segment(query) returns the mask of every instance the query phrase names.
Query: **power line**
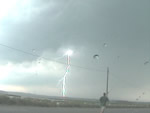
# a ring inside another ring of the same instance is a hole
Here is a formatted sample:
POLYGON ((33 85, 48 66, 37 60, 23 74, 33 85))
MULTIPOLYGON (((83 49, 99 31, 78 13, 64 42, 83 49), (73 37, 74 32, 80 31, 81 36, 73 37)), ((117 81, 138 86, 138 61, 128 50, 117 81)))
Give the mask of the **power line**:
MULTIPOLYGON (((48 60, 61 64, 66 65, 66 63, 54 60, 54 59, 47 58, 45 57, 41 57, 40 55, 31 53, 20 49, 9 46, 4 44, 0 43, 0 46, 2 46, 16 51, 26 54, 36 57, 38 57, 42 58, 46 60, 48 60)), ((104 70, 99 70, 97 69, 84 67, 76 65, 71 64, 71 66, 82 69, 87 70, 96 71, 101 72, 104 70)))
MULTIPOLYGON (((40 55, 29 53, 31 52, 27 52, 23 50, 9 46, 4 44, 0 43, 0 46, 2 46, 16 51, 26 54, 36 57, 38 57, 43 58, 43 59, 52 61, 58 63, 65 65, 67 64, 59 61, 56 61, 56 60, 44 57, 41 57, 40 55)), ((104 70, 101 70, 89 68, 76 65, 74 65, 72 64, 71 66, 82 69, 95 71, 104 72, 104 70)), ((127 83, 131 85, 135 85, 134 84, 130 84, 132 83, 126 80, 122 80, 115 76, 114 75, 114 74, 111 75, 112 77, 127 83)), ((134 87, 139 88, 137 86, 134 87)))
MULTIPOLYGON (((52 61, 58 63, 65 65, 66 65, 66 63, 54 60, 55 59, 45 58, 47 57, 42 57, 39 55, 28 52, 20 49, 9 46, 4 44, 0 43, 0 46, 2 46, 16 51, 26 54, 36 57, 38 57, 43 58, 43 59, 52 61)), ((93 71, 104 72, 104 70, 100 70, 91 68, 84 67, 76 65, 71 64, 73 65, 70 66, 82 69, 86 70, 90 71, 89 70, 93 71)), ((120 80, 125 83, 130 84, 130 85, 135 87, 139 89, 140 89, 140 88, 130 82, 126 80, 122 80, 115 76, 113 75, 115 74, 111 74, 112 77, 115 78, 120 81, 120 80)), ((150 89, 146 89, 149 90, 150 92, 150 89)))

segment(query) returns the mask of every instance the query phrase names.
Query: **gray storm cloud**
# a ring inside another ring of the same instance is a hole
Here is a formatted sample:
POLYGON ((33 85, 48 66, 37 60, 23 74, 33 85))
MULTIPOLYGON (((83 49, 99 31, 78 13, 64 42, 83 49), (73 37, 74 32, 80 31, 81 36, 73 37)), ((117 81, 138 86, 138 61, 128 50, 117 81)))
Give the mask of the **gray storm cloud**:
MULTIPOLYGON (((149 57, 150 41, 149 37, 150 23, 149 24, 150 16, 149 11, 150 9, 148 0, 139 1, 141 0, 125 0, 127 1, 119 0, 109 1, 97 0, 53 0, 13 0, 17 2, 12 2, 12 6, 8 5, 0 16, 3 18, 0 18, 0 60, 1 76, 1 89, 8 86, 6 89, 12 89, 10 86, 14 86, 13 89, 18 88, 21 91, 32 92, 37 94, 41 93, 37 89, 41 88, 43 93, 41 94, 53 95, 60 95, 60 91, 61 86, 57 87, 57 81, 64 75, 66 67, 66 57, 64 56, 64 51, 70 48, 75 52, 71 58, 71 67, 70 72, 67 78, 67 96, 77 97, 98 98, 105 90, 106 72, 106 68, 110 67, 110 98, 115 99, 123 99, 132 100, 142 92, 146 92, 144 100, 148 99, 149 93, 149 64, 144 65, 145 62, 149 61, 149 57), (47 58, 42 60, 41 64, 37 64, 39 58, 42 57, 47 58), (99 59, 92 59, 95 54, 99 55, 99 59), (24 51, 33 54, 33 55, 25 54, 24 51), (1 45, 1 44, 8 45, 10 48, 1 45), (13 66, 12 70, 10 70, 10 64, 13 66), (23 51, 16 51, 15 48, 23 51), (18 72, 21 68, 23 72, 18 72), (54 62, 53 60, 57 60, 59 62, 54 62), (4 77, 3 74, 9 75, 4 77), (127 96, 123 94, 128 93, 127 96), (34 56, 35 54, 40 57, 34 56), (8 74, 8 70, 11 72, 8 74)), ((4 7, 0 7, 1 11, 4 7)), ((2 3, 6 5, 8 3, 2 3)))

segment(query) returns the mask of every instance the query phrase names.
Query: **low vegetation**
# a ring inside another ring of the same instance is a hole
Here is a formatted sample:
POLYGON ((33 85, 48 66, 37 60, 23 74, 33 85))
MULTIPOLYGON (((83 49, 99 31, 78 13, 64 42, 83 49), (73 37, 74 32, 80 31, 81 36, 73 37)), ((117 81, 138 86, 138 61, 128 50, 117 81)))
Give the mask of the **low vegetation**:
MULTIPOLYGON (((94 100, 93 101, 91 100, 81 100, 71 99, 73 100, 65 99, 58 99, 60 100, 54 99, 48 99, 30 98, 24 97, 24 98, 20 96, 14 96, 4 95, 0 95, 0 104, 3 105, 11 105, 28 106, 32 106, 49 107, 83 107, 92 108, 96 108, 100 107, 100 105, 98 101, 94 100)), ((141 107, 145 107, 150 108, 150 103, 140 103, 132 102, 128 102, 122 101, 124 102, 118 101, 111 101, 108 105, 109 108, 123 108, 127 107, 130 108, 139 107, 137 108, 141 107)))

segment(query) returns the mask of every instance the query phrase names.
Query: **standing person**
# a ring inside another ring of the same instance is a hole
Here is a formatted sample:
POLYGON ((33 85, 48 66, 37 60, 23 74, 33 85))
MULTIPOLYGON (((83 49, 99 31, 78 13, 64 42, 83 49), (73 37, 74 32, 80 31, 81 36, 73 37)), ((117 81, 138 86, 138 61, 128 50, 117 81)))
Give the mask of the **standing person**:
POLYGON ((102 97, 100 99, 101 110, 100 113, 104 113, 104 111, 109 100, 107 96, 106 97, 106 93, 104 93, 102 97))

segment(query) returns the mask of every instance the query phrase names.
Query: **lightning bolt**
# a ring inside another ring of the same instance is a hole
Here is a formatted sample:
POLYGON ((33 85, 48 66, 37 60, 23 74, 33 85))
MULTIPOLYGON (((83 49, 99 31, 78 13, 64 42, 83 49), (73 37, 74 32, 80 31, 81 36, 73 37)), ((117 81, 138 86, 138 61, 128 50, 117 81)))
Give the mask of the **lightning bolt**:
POLYGON ((62 82, 62 96, 65 97, 66 95, 66 82, 67 76, 69 72, 70 68, 70 57, 71 56, 67 55, 67 66, 66 71, 62 79, 59 80, 59 83, 62 82))

